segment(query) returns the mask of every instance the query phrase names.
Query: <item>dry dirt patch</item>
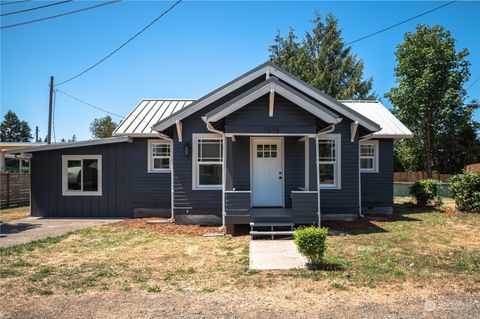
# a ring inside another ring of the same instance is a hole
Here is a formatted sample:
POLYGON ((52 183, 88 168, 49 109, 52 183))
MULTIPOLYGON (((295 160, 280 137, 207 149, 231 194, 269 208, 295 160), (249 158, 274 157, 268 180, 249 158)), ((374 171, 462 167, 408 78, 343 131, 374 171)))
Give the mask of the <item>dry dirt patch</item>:
POLYGON ((0 212, 0 223, 9 221, 28 217, 30 214, 30 206, 24 206, 22 207, 9 208, 1 209, 0 212))
POLYGON ((118 225, 129 229, 140 229, 148 231, 155 232, 163 234, 178 235, 187 235, 202 236, 207 233, 212 233, 219 232, 219 227, 215 226, 186 225, 180 225, 172 223, 158 224, 148 224, 147 222, 155 220, 155 218, 134 218, 132 219, 128 219, 118 223, 118 225))

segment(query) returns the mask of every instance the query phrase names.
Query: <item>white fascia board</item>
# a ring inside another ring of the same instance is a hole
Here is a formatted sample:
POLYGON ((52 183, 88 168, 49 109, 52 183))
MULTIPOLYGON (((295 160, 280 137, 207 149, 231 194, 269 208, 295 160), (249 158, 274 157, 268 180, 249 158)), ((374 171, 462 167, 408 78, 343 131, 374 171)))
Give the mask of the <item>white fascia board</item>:
POLYGON ((20 148, 6 151, 6 153, 16 154, 17 153, 28 153, 51 150, 72 148, 99 145, 117 143, 127 142, 131 143, 132 139, 127 136, 123 136, 119 137, 115 137, 105 138, 95 140, 91 140, 74 142, 62 143, 58 143, 46 145, 30 148, 20 148))
POLYGON ((298 80, 290 75, 286 74, 272 66, 267 66, 267 70, 273 75, 291 85, 301 91, 311 96, 320 101, 334 110, 346 116, 355 121, 357 121, 363 126, 368 129, 372 131, 379 131, 381 128, 377 125, 373 125, 364 119, 362 115, 350 109, 343 108, 332 102, 331 100, 320 94, 313 89, 298 80))
POLYGON ((385 139, 406 139, 413 138, 413 134, 397 134, 393 135, 383 134, 378 134, 378 135, 374 133, 372 136, 372 138, 385 139))
POLYGON ((337 123, 338 119, 320 109, 320 108, 313 105, 308 101, 280 85, 274 82, 271 82, 261 87, 257 90, 237 101, 208 118, 208 121, 215 122, 223 118, 236 111, 247 104, 254 101, 272 90, 307 111, 330 124, 337 123))

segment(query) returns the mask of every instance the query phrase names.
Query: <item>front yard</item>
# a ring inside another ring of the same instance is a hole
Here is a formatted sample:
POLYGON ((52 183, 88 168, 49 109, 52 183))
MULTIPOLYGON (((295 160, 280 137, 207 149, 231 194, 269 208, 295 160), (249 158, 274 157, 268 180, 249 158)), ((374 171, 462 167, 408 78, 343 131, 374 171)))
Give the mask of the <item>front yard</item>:
POLYGON ((397 205, 393 218, 347 224, 331 224, 332 228, 344 230, 350 235, 328 237, 327 265, 324 270, 252 271, 248 270, 248 236, 206 238, 196 235, 177 235, 127 227, 123 223, 106 225, 78 231, 66 235, 1 250, 1 291, 4 313, 20 315, 39 307, 53 315, 52 311, 66 311, 87 301, 97 311, 106 304, 125 311, 128 301, 121 306, 111 304, 119 300, 136 300, 145 306, 155 297, 166 317, 183 307, 189 311, 196 305, 198 313, 205 315, 228 315, 218 306, 230 303, 232 313, 241 317, 254 309, 271 309, 271 316, 277 311, 294 314, 332 310, 332 305, 338 302, 338 307, 345 307, 345 300, 354 305, 365 301, 383 304, 398 303, 411 298, 422 300, 436 296, 453 295, 445 300, 480 298, 480 215, 422 211, 405 203, 397 205))

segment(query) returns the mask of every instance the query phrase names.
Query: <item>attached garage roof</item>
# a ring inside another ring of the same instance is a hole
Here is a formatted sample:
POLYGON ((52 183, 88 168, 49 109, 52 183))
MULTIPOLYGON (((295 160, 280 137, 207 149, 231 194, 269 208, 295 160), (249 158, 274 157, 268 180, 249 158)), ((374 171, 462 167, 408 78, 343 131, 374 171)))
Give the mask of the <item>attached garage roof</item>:
POLYGON ((114 136, 123 135, 137 135, 156 134, 156 132, 152 130, 152 126, 161 120, 182 109, 192 103, 195 100, 185 99, 168 99, 170 100, 162 99, 160 100, 142 100, 124 120, 120 124, 113 133, 114 136))
POLYGON ((408 138, 413 136, 413 133, 399 120, 379 101, 356 101, 349 100, 345 101, 339 101, 364 116, 377 123, 381 126, 381 130, 372 134, 374 136, 380 138, 408 138))

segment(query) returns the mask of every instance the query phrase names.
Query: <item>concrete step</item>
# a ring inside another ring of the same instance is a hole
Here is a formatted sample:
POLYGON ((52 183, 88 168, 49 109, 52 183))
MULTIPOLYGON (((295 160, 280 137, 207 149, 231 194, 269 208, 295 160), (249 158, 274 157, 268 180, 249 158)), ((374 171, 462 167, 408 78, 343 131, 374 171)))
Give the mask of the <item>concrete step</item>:
POLYGON ((274 236, 278 235, 283 236, 288 236, 293 235, 293 231, 250 231, 250 235, 252 236, 263 235, 270 235, 274 236))
POLYGON ((293 227, 294 225, 294 223, 286 222, 251 222, 250 225, 252 227, 272 227, 270 226, 277 227, 293 227))

